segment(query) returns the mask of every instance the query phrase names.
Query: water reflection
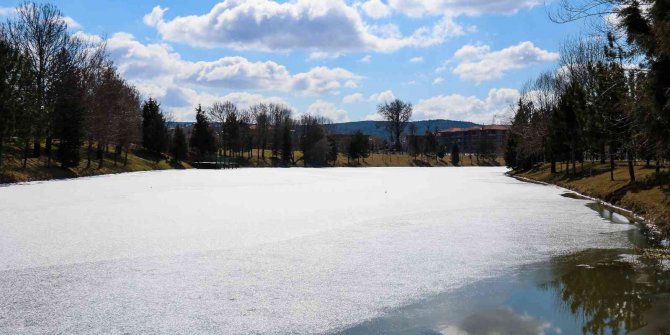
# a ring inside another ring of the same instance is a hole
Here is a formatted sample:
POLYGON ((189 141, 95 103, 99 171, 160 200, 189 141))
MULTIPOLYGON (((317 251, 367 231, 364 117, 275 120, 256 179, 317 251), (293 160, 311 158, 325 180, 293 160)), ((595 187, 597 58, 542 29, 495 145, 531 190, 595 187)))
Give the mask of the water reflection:
MULTIPOLYGON (((631 226, 631 230, 622 232, 636 249, 591 249, 565 256, 555 257, 549 261, 523 267, 516 272, 508 275, 476 282, 454 292, 446 293, 390 312, 385 316, 342 330, 341 334, 440 334, 453 335, 530 334, 534 335, 573 334, 601 334, 670 335, 670 251, 650 249, 644 234, 631 226)), ((588 204, 590 208, 594 209, 604 218, 615 224, 629 224, 635 221, 614 210, 599 204, 588 204)))
POLYGON ((583 334, 624 334, 642 328, 648 324, 646 313, 659 298, 659 293, 670 292, 669 281, 670 273, 654 265, 654 260, 636 257, 636 261, 622 259, 620 251, 589 250, 566 257, 554 259, 551 264, 556 280, 540 286, 545 289, 553 291, 560 300, 562 305, 580 320, 583 334))

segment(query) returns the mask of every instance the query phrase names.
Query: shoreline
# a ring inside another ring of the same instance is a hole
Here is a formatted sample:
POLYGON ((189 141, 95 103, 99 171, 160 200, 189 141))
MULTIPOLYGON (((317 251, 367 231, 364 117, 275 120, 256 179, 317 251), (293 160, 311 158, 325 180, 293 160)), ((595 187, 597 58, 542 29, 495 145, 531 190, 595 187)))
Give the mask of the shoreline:
POLYGON ((594 201, 599 204, 613 210, 613 211, 626 217, 630 220, 632 224, 639 224, 639 228, 651 243, 654 245, 665 247, 670 247, 670 239, 659 223, 640 214, 631 209, 617 205, 600 198, 589 195, 575 187, 569 187, 565 185, 560 185, 514 174, 513 170, 505 174, 517 180, 524 182, 548 186, 553 186, 561 188, 573 193, 586 200, 594 201))

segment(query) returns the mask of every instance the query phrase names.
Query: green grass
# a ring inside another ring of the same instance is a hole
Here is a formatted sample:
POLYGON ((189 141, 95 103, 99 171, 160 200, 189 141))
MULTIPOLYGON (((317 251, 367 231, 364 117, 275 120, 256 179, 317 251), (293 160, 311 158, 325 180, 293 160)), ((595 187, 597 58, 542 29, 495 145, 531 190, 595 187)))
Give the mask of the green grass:
POLYGON ((565 187, 593 197, 598 198, 630 210, 656 223, 660 226, 670 229, 670 177, 667 169, 663 169, 661 175, 657 177, 654 168, 645 167, 639 163, 635 166, 636 182, 632 183, 629 180, 628 169, 625 162, 618 162, 614 174, 614 181, 610 180, 609 164, 585 163, 583 168, 578 164, 577 176, 567 176, 560 171, 556 174, 551 174, 549 164, 540 165, 531 170, 518 173, 516 175, 565 187))

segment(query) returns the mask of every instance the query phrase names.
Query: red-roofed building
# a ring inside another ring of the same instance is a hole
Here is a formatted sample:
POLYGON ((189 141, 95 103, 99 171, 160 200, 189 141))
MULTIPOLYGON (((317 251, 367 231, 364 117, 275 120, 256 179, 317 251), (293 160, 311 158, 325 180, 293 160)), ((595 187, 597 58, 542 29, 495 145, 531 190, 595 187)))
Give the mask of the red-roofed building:
POLYGON ((438 136, 440 143, 446 146, 447 150, 451 150, 456 144, 462 153, 480 153, 483 147, 492 145, 499 156, 504 152, 507 137, 510 127, 505 125, 487 125, 468 128, 454 128, 438 131, 438 136))

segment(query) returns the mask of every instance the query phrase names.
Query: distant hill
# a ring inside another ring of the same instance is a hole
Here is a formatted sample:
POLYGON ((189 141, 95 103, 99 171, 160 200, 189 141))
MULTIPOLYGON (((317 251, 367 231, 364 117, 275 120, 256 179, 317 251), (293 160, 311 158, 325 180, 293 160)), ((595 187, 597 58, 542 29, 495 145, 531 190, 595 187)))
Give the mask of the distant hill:
MULTIPOLYGON (((358 122, 353 122, 332 124, 327 126, 330 132, 336 134, 352 134, 359 130, 364 134, 384 138, 388 138, 389 136, 387 129, 385 127, 385 121, 360 121, 358 122)), ((422 134, 426 132, 451 128, 463 128, 479 126, 478 124, 464 121, 441 120, 412 121, 416 126, 417 134, 422 134)))
MULTIPOLYGON (((336 134, 348 135, 353 134, 359 130, 365 134, 381 138, 387 139, 389 135, 387 130, 384 126, 386 121, 360 121, 356 122, 338 123, 328 125, 326 126, 331 133, 336 134)), ((414 121, 417 129, 417 134, 423 134, 427 131, 432 131, 453 128, 463 128, 479 126, 479 124, 465 121, 444 120, 440 119, 438 120, 414 121)), ((179 125, 182 127, 193 125, 193 122, 167 122, 167 126, 171 129, 179 125)))

